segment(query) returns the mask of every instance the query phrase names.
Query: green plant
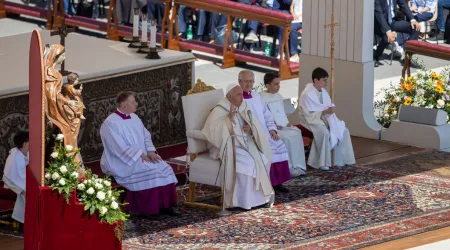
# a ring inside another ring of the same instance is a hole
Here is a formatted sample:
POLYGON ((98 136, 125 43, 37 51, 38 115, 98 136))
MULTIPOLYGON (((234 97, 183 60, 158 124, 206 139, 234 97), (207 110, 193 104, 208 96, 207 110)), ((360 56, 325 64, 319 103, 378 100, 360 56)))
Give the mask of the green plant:
POLYGON ((75 156, 79 153, 79 149, 74 149, 69 145, 64 146, 64 137, 61 133, 56 136, 54 152, 51 155, 51 159, 48 164, 45 175, 45 184, 51 187, 55 190, 64 195, 66 202, 69 203, 69 198, 75 189, 79 203, 84 204, 84 210, 89 212, 90 216, 97 212, 100 220, 111 224, 120 221, 125 221, 129 216, 119 208, 124 205, 119 202, 119 196, 124 191, 113 189, 109 177, 99 178, 89 169, 83 170, 80 164, 75 160, 75 156))

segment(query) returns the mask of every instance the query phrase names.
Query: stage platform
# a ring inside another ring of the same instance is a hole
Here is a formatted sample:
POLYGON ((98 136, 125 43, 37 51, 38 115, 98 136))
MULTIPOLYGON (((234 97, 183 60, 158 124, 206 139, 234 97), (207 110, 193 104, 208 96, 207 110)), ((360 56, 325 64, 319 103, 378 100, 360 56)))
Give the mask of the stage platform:
MULTIPOLYGON (((66 70, 78 73, 83 84, 83 98, 86 108, 85 113, 86 121, 82 125, 79 137, 79 144, 84 161, 89 162, 99 160, 103 150, 99 133, 100 125, 104 120, 115 108, 114 100, 117 93, 123 90, 137 91, 138 108, 137 113, 151 132, 153 141, 157 147, 162 147, 186 142, 184 117, 181 102, 181 96, 185 95, 194 82, 194 62, 196 58, 190 53, 165 50, 159 53, 161 60, 150 60, 145 58, 146 54, 138 54, 136 49, 129 48, 127 43, 111 41, 72 33, 66 39, 66 70)), ((29 51, 31 32, 0 38, 0 169, 0 176, 3 172, 3 166, 12 144, 12 136, 19 130, 28 130, 28 91, 29 51)), ((60 43, 59 36, 50 36, 50 31, 41 31, 42 45, 60 43)))

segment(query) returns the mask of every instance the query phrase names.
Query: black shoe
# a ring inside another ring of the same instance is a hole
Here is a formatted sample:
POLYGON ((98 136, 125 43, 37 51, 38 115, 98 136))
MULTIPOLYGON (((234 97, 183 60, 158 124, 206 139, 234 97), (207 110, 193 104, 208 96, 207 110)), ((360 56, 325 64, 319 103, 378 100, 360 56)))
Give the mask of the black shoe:
POLYGON ((437 35, 431 38, 427 39, 427 41, 435 43, 437 41, 442 42, 443 44, 444 40, 444 34, 443 32, 439 32, 437 35))
POLYGON ((171 216, 180 216, 181 214, 175 210, 171 207, 172 208, 164 208, 160 210, 161 213, 171 216))
POLYGON ((383 65, 380 61, 375 59, 374 62, 374 67, 378 67, 383 65))
POLYGON ((281 184, 276 186, 275 185, 274 190, 282 193, 289 193, 289 189, 286 188, 281 184))

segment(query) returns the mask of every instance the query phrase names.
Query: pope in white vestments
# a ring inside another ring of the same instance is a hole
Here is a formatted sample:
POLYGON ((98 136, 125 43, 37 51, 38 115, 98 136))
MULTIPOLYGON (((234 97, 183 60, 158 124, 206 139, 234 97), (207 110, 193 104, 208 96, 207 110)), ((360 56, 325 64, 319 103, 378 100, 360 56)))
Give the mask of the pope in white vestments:
POLYGON ((263 205, 270 206, 274 200, 274 192, 269 177, 271 153, 266 134, 255 117, 248 117, 249 108, 243 98, 243 92, 240 86, 236 84, 228 86, 226 98, 223 98, 211 112, 206 122, 202 131, 208 141, 210 157, 221 161, 221 168, 225 170, 226 180, 223 186, 225 195, 224 203, 227 208, 238 207, 245 209, 249 209, 263 205), (249 125, 253 123, 253 130, 249 125))
POLYGON ((268 109, 272 114, 278 130, 277 132, 280 138, 287 147, 289 155, 289 167, 292 178, 294 177, 305 174, 306 170, 304 147, 302 134, 300 129, 290 124, 287 118, 284 108, 283 100, 282 96, 278 93, 280 88, 280 79, 278 74, 270 72, 264 75, 264 83, 267 89, 267 91, 260 92, 260 96, 266 104, 268 109))
POLYGON ((25 206, 26 190, 26 166, 28 165, 29 137, 28 132, 18 132, 14 137, 14 141, 15 147, 10 150, 10 153, 6 161, 3 178, 2 179, 4 183, 4 187, 11 190, 17 194, 17 196, 12 216, 12 218, 19 222, 24 223, 25 206))
POLYGON ((179 213, 171 209, 177 205, 176 188, 177 180, 171 167, 158 156, 151 139, 151 135, 137 115, 133 114, 136 110, 137 104, 132 93, 128 92, 122 92, 118 94, 116 101, 118 107, 113 114, 109 115, 100 128, 100 133, 102 140, 104 150, 101 160, 101 165, 102 171, 106 174, 112 175, 119 184, 127 189, 125 198, 125 202, 129 203, 126 208, 130 213, 141 215, 155 215, 160 212, 167 213, 171 215, 177 215, 179 213))
POLYGON ((331 150, 334 149, 334 164, 338 167, 355 164, 355 159, 351 140, 349 132, 344 122, 339 120, 335 114, 335 108, 328 93, 324 88, 327 84, 328 74, 323 68, 317 68, 313 71, 312 78, 314 83, 308 83, 300 96, 299 103, 299 112, 301 125, 311 130, 314 137, 308 161, 308 165, 317 169, 328 170, 332 163, 331 158, 331 150))
POLYGON ((287 147, 279 137, 277 128, 272 115, 261 98, 259 94, 254 91, 252 91, 254 82, 254 73, 248 70, 244 70, 239 73, 238 81, 239 79, 239 84, 242 88, 245 101, 249 104, 252 112, 252 116, 255 116, 267 134, 272 153, 272 163, 270 173, 271 182, 276 191, 283 192, 288 192, 290 191, 281 184, 291 179, 289 168, 289 157, 287 147))

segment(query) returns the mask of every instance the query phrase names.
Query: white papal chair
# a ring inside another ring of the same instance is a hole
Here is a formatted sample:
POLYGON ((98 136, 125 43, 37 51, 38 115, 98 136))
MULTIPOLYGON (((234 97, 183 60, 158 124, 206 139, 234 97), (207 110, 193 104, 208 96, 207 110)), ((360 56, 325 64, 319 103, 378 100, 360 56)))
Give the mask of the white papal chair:
POLYGON ((187 95, 182 97, 182 102, 185 119, 188 148, 188 155, 190 155, 189 170, 189 191, 188 200, 184 205, 216 209, 221 209, 221 207, 197 202, 195 200, 195 195, 196 183, 214 186, 221 187, 221 178, 218 176, 220 168, 220 162, 209 157, 207 145, 207 139, 201 131, 211 111, 219 102, 224 97, 224 93, 222 89, 216 90, 213 87, 209 86, 198 80, 193 89, 190 90, 187 95))

